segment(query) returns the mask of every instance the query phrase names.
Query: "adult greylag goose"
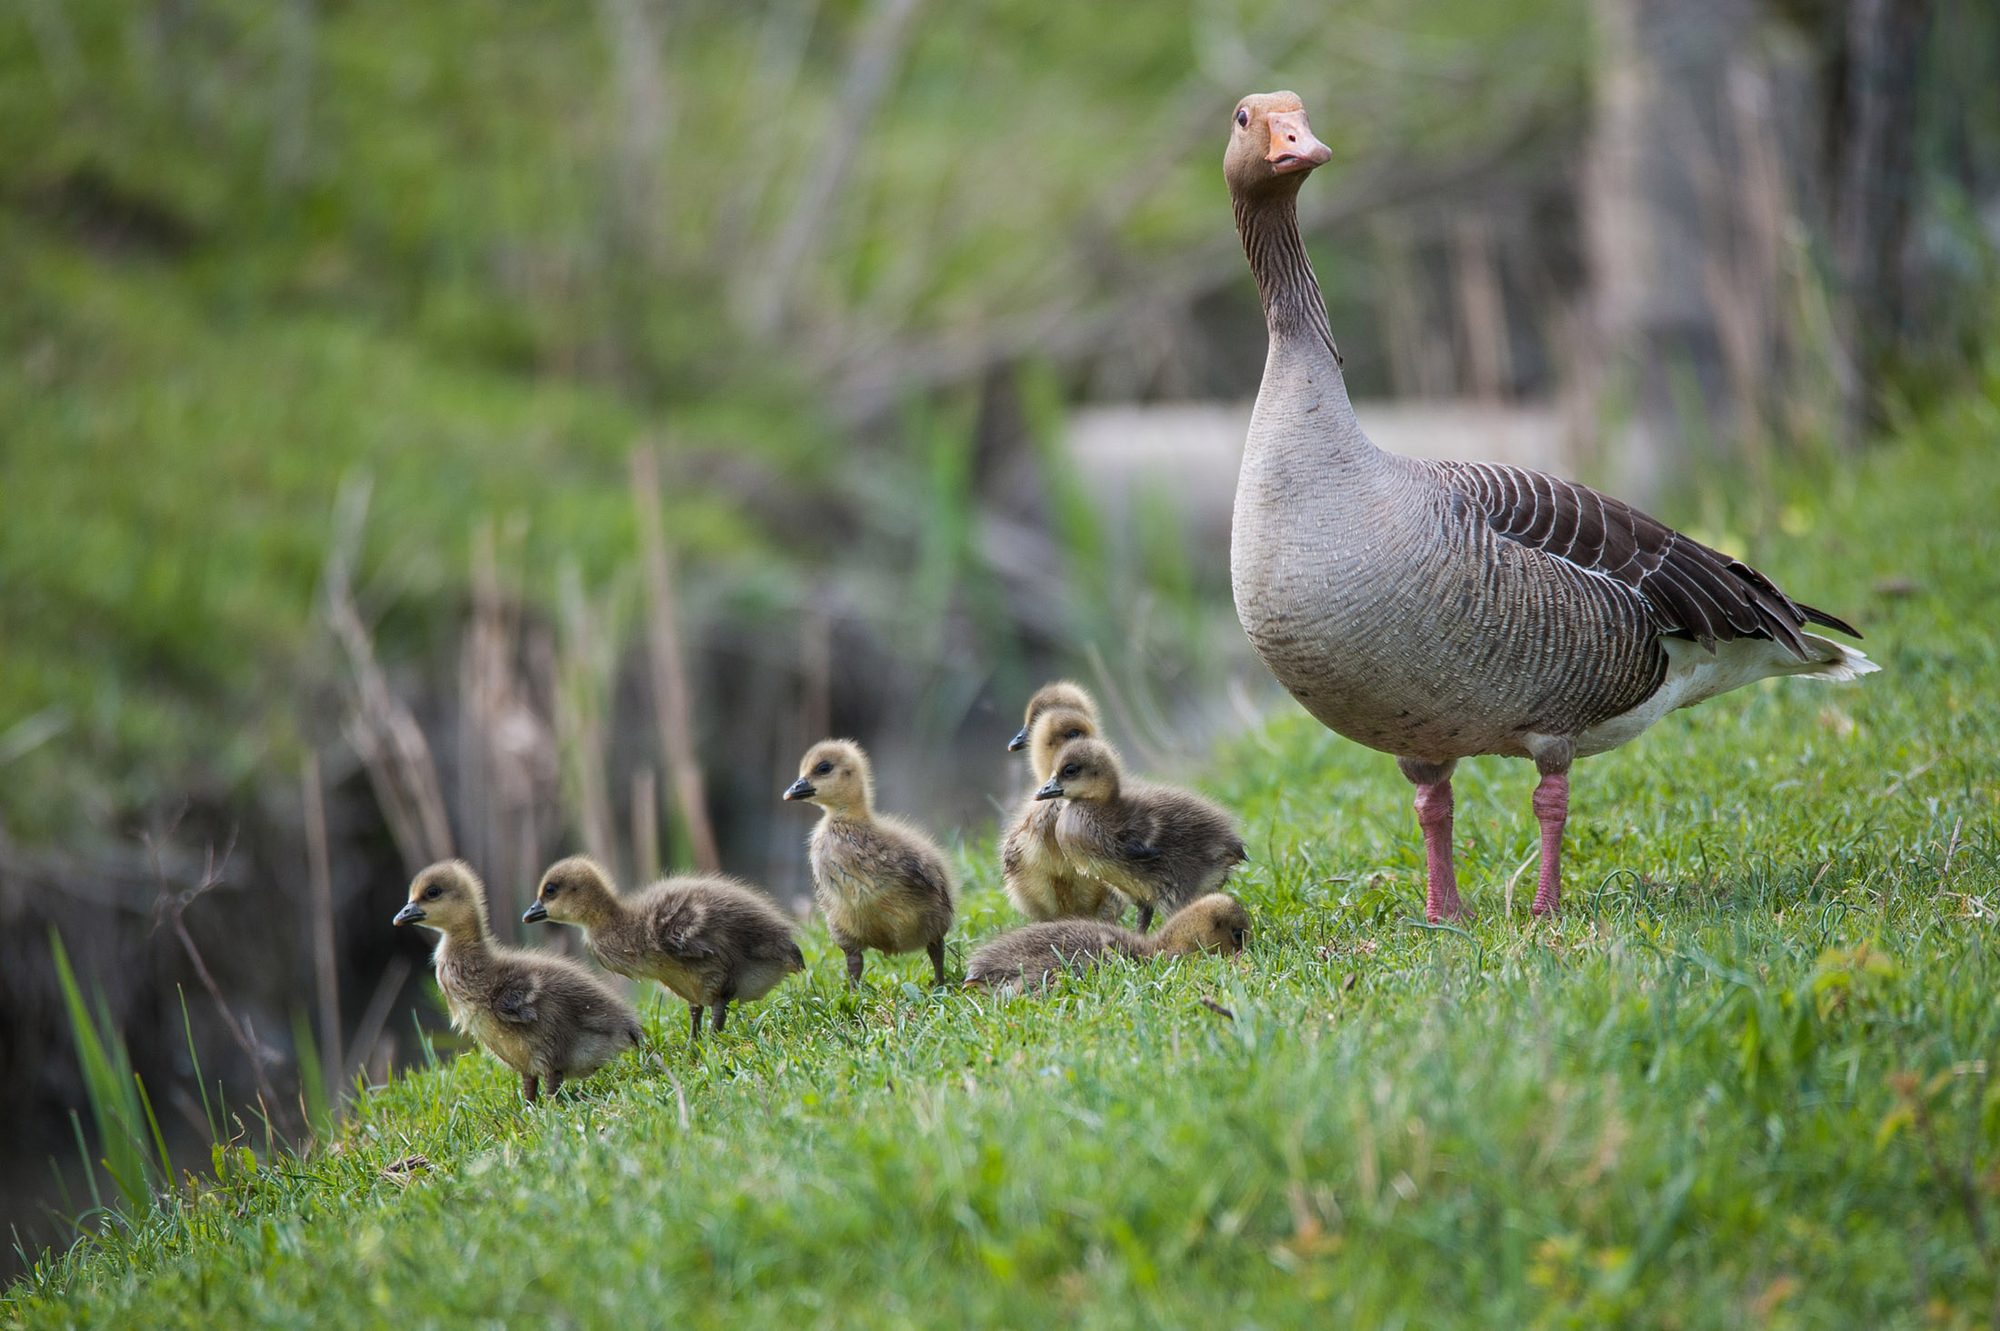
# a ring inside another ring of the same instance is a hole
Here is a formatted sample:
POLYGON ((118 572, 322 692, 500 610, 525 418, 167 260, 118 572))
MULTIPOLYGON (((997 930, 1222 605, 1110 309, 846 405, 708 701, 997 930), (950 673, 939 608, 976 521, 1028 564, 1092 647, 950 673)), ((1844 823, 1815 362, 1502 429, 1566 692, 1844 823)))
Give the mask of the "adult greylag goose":
POLYGON ((1262 661, 1308 712, 1337 733, 1394 756, 1415 788, 1415 807, 1426 845, 1427 914, 1433 921, 1461 913, 1451 853, 1451 771, 1462 757, 1498 755, 1533 759, 1541 776, 1532 801, 1542 840, 1535 913, 1557 907, 1571 761, 1627 743, 1667 713, 1771 675, 1846 680, 1878 669, 1859 651, 1806 631, 1812 623, 1860 637, 1839 618, 1795 601, 1747 564, 1698 543, 1633 507, 1576 483, 1506 465, 1418 460, 1377 449, 1354 418, 1324 302, 1297 225, 1296 198, 1304 179, 1331 154, 1313 135, 1298 96, 1281 92, 1248 96, 1236 107, 1224 165, 1240 238, 1260 291, 1270 342, 1235 496, 1230 573, 1239 620, 1262 661))
POLYGON ((1044 986, 1058 969, 1083 969, 1109 953, 1133 959, 1186 956, 1204 952, 1241 953, 1250 922, 1242 904, 1229 895, 1217 893, 1201 897, 1178 910, 1152 935, 1144 935, 1103 921, 1071 919, 1035 923, 1006 933, 980 946, 968 961, 966 986, 985 986, 1005 991, 1044 986))
POLYGON ((484 884, 467 864, 454 860, 429 865, 412 881, 406 905, 393 918, 397 926, 416 924, 441 934, 434 958, 436 978, 457 1029, 470 1033, 480 1045, 520 1076, 524 1098, 532 1105, 544 1088, 552 1097, 566 1079, 585 1077, 641 1041, 642 1029, 633 1008, 581 964, 565 958, 504 947, 491 936, 484 884))
POLYGON ((525 923, 544 921, 581 927, 589 953, 603 968, 626 977, 657 981, 690 1005, 690 1048, 699 1042, 704 1008, 710 1010, 714 1032, 722 1032, 730 1003, 758 1000, 805 965, 788 920, 767 895, 723 875, 676 875, 624 897, 615 890, 609 872, 591 857, 580 855, 562 859, 545 870, 535 900, 521 917, 525 923))

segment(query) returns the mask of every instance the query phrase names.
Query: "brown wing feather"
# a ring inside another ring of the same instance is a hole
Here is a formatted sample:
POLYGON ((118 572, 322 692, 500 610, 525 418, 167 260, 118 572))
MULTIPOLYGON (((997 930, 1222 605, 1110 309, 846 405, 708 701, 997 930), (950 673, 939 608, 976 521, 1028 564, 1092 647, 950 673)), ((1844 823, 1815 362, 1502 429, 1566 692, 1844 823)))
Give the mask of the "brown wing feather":
POLYGON ((1717 642, 1745 638, 1774 639, 1803 660, 1810 658, 1800 635, 1807 624, 1819 624, 1857 638, 1861 636, 1851 625, 1821 610, 1794 601, 1757 570, 1684 535, 1638 509, 1585 486, 1537 472, 1495 463, 1428 463, 1455 495, 1463 496, 1496 534, 1617 582, 1637 593, 1660 632, 1689 637, 1712 650, 1717 642))

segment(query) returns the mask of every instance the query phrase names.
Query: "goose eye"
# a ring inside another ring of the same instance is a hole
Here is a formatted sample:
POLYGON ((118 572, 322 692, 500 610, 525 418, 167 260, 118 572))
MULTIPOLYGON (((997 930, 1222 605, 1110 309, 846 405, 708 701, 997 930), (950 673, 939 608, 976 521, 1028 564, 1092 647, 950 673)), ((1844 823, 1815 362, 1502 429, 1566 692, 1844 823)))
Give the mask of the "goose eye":
POLYGON ((1247 108, 1239 108, 1235 116, 1236 122, 1239 127, 1247 127, 1250 118, 1247 108))
POLYGON ((1071 729, 1065 733, 1065 738, 1072 740, 1083 737, 1083 731, 1079 729, 1071 729))
POLYGON ((1064 777, 1072 777, 1078 774, 1080 770, 1078 764, 1068 764, 1063 770, 1064 777))
POLYGON ((439 898, 443 895, 443 889, 437 885, 432 885, 427 888, 423 895, 426 900, 435 900, 439 898))
POLYGON ((822 761, 816 765, 813 771, 815 775, 825 775, 831 773, 833 766, 830 761, 822 761))
POLYGON ((552 898, 559 894, 560 888, 558 884, 552 882, 544 885, 541 892, 541 896, 545 899, 552 898))
POLYGON ((1232 936, 1235 943, 1238 947, 1242 946, 1244 941, 1245 931, 1241 929, 1232 930, 1232 936))

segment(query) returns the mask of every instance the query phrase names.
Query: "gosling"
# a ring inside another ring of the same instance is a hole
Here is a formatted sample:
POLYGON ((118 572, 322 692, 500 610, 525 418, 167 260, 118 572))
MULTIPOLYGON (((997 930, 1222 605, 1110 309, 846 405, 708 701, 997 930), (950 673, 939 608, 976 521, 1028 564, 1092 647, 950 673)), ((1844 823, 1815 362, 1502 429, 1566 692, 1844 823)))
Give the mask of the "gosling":
POLYGON ((862 747, 850 740, 824 740, 811 748, 801 762, 799 778, 783 793, 783 800, 812 802, 823 814, 808 843, 817 904, 828 923, 830 935, 845 955, 849 988, 860 986, 867 947, 892 955, 924 949, 932 960, 936 985, 945 985, 944 940, 953 920, 953 883, 939 847, 909 823, 875 811, 872 769, 862 747))
POLYGON ((634 1009, 580 964, 564 958, 507 948, 497 943, 491 934, 484 884, 467 864, 453 859, 428 866, 411 883, 408 902, 393 918, 396 925, 420 924, 441 934, 434 958, 437 982, 451 1010, 453 1024, 521 1077, 525 1101, 536 1103, 543 1087, 552 1097, 566 1079, 585 1077, 641 1041, 641 1027, 634 1009))
POLYGON ((1044 987, 1059 969, 1082 970, 1108 954, 1134 959, 1182 956, 1205 952, 1241 953, 1249 926, 1246 910, 1236 899, 1220 893, 1206 895, 1186 905, 1164 922, 1157 934, 1144 935, 1100 921, 1070 920, 1032 924, 999 936, 978 948, 968 963, 966 985, 988 987, 1005 992, 1044 987))
MULTIPOLYGON (((1126 901, 1105 882, 1079 872, 1057 843, 1057 827, 1063 803, 1038 799, 1032 792, 1017 810, 1001 841, 1002 882, 1009 899, 1022 914, 1036 921, 1070 918, 1117 920, 1126 901)), ((1070 740, 1095 737, 1098 730, 1092 713, 1062 704, 1037 713, 1031 703, 1029 762, 1037 787, 1051 777, 1056 752, 1070 740)))
POLYGON ((1124 779, 1116 753, 1101 741, 1086 738, 1069 741, 1056 754, 1050 779, 1035 793, 1038 800, 1066 799, 1057 824, 1058 844, 1080 873, 1106 881, 1139 905, 1138 931, 1147 932, 1157 907, 1172 910, 1220 888, 1236 864, 1246 859, 1243 843, 1226 811, 1200 795, 1170 787, 1124 779))
MULTIPOLYGON (((1058 680, 1044 685, 1030 699, 1026 707, 1024 722, 1021 728, 1008 744, 1008 752, 1016 752, 1030 747, 1036 720, 1045 712, 1060 709, 1083 714, 1090 724, 1092 735, 1101 728, 1097 707, 1091 695, 1079 685, 1067 680, 1058 680)), ((1037 781, 1046 779, 1046 772, 1038 772, 1037 781)))
POLYGON ((786 918, 764 894, 725 876, 678 876, 659 882, 627 898, 619 897, 606 870, 589 856, 573 856, 553 864, 543 875, 535 901, 521 917, 526 924, 540 921, 580 926, 590 955, 605 969, 635 979, 657 981, 690 1005, 690 1048, 699 1044, 704 1007, 711 1011, 713 1031, 722 1033, 730 1003, 758 1000, 805 963, 786 918))

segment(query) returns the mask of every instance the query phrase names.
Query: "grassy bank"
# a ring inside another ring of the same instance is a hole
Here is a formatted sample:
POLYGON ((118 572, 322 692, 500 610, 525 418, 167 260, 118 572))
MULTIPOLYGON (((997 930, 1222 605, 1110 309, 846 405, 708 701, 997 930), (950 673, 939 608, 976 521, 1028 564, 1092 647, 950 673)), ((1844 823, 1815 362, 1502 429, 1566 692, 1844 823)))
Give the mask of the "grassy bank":
MULTIPOLYGON (((1856 687, 1770 684, 1672 718, 1638 744, 1578 769, 1568 909, 1553 923, 1527 918, 1530 774, 1520 764, 1470 763, 1459 785, 1461 875, 1478 918, 1466 931, 1421 928, 1418 840, 1394 766, 1297 720, 1280 720, 1217 758, 1207 783, 1242 812, 1253 859, 1240 884, 1260 928, 1246 960, 1098 972, 1040 998, 1001 1004, 916 988, 921 958, 875 966, 860 999, 841 993, 836 953, 811 930, 809 976, 755 1007, 693 1062, 675 1009, 650 1021, 651 1049, 533 1112, 489 1059, 444 1059, 368 1098, 335 1144, 305 1160, 236 1158, 225 1179, 127 1229, 117 1225, 13 1289, 0 1319, 26 1326, 275 1324, 821 1325, 1278 1325, 1331 1315, 1361 1325, 1986 1326, 2000 1294, 2000 1015, 1993 924, 2000 915, 2000 560, 1996 398, 1969 401, 1838 482, 1796 477, 1786 528, 1753 553, 1798 595, 1861 619, 1884 673, 1856 687)), ((1008 923, 985 848, 975 848, 962 939, 1008 923)))

